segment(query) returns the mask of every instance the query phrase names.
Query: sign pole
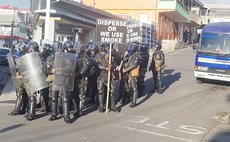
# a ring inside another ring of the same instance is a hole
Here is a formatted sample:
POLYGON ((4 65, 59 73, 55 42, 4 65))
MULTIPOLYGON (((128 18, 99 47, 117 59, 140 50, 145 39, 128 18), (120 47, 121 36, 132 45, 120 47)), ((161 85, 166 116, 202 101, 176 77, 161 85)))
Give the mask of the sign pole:
MULTIPOLYGON (((106 107, 106 112, 107 114, 109 110, 108 106, 109 108, 109 102, 110 90, 111 76, 111 70, 108 71, 108 77, 107 88, 107 92, 106 107)), ((111 58, 112 43, 110 43, 109 54, 109 66, 111 66, 111 60, 112 56, 111 58)))
MULTIPOLYGON (((125 20, 107 19, 98 19, 97 17, 96 22, 96 41, 102 43, 110 43, 109 58, 108 65, 109 63, 109 68, 111 68, 112 57, 111 56, 112 47, 112 43, 118 43, 116 44, 122 43, 126 43, 127 27, 127 21, 125 20)), ((112 70, 109 70, 108 72, 108 76, 107 89, 106 104, 106 113, 110 112, 109 111, 109 106, 111 86, 111 80, 112 70)))

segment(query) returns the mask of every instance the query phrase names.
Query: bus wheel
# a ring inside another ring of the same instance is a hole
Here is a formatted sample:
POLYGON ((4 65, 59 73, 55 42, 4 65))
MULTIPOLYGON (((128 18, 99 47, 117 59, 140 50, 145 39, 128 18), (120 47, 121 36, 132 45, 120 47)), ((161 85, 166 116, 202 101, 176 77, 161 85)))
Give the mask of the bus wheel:
POLYGON ((196 79, 197 84, 202 84, 203 83, 203 79, 201 78, 196 78, 196 79))

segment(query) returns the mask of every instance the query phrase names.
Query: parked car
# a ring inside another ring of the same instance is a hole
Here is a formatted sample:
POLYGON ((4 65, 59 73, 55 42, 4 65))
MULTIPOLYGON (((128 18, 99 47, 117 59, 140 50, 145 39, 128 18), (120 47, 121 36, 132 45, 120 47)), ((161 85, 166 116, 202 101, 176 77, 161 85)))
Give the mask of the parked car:
POLYGON ((10 49, 9 48, 1 47, 0 48, 0 65, 8 65, 7 54, 10 53, 10 49))

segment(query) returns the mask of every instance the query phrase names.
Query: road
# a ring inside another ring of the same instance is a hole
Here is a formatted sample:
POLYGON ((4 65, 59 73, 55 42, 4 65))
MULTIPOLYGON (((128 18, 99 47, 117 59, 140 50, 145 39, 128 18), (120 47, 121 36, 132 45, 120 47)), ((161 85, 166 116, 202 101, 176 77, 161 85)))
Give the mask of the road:
POLYGON ((61 141, 76 142, 138 142, 142 141, 147 142, 212 142, 230 142, 230 135, 228 125, 219 123, 214 119, 217 112, 229 111, 230 105, 229 101, 230 95, 230 89, 228 85, 218 85, 211 83, 197 84, 193 75, 194 54, 191 49, 181 49, 166 55, 166 66, 165 73, 163 80, 164 91, 162 95, 155 93, 148 93, 152 88, 152 80, 150 71, 146 74, 146 85, 145 96, 138 99, 138 106, 132 109, 127 105, 123 107, 120 113, 110 112, 107 114, 98 112, 96 106, 90 106, 85 110, 84 115, 76 120, 71 124, 65 124, 62 118, 52 122, 48 121, 49 116, 45 116, 30 122, 25 120, 24 116, 8 116, 7 113, 13 109, 12 105, 0 107, 1 118, 0 119, 0 138, 2 142, 57 142, 61 141))
POLYGON ((3 86, 4 87, 10 77, 9 74, 10 73, 9 68, 8 66, 1 66, 0 64, 0 96, 3 90, 3 86))

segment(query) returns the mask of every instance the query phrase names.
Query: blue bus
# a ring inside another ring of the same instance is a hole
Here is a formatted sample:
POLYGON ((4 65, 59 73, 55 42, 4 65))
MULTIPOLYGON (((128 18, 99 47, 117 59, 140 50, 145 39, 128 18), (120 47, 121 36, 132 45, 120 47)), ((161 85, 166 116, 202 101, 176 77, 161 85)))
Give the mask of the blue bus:
POLYGON ((229 82, 230 80, 230 22, 220 22, 218 23, 212 23, 205 26, 202 31, 199 44, 197 48, 194 70, 194 76, 196 77, 197 83, 202 83, 205 79, 216 80, 225 81, 229 82))

